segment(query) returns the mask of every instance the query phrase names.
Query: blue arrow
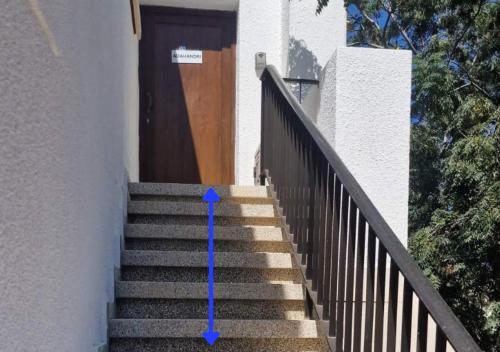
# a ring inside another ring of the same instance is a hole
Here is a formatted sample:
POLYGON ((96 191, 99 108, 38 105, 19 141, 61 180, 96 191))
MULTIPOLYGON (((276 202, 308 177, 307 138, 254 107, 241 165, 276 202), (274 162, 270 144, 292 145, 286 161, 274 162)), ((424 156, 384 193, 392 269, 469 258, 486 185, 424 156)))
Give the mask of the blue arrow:
POLYGON ((208 320, 208 330, 203 333, 203 336, 210 345, 213 345, 220 335, 218 331, 214 331, 214 259, 214 203, 220 200, 220 198, 213 188, 209 188, 203 197, 203 201, 208 202, 208 235, 209 239, 208 246, 208 279, 209 283, 208 290, 208 301, 209 305, 208 320))

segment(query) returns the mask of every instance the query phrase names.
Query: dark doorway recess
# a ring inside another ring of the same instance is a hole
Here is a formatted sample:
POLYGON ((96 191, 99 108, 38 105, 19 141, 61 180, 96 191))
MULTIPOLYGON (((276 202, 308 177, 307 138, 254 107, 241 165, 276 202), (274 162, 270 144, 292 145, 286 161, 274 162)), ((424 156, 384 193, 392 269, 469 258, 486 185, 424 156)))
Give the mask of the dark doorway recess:
POLYGON ((229 12, 192 10, 163 7, 141 6, 143 32, 140 47, 139 71, 140 81, 140 178, 141 182, 164 182, 210 184, 234 184, 234 132, 236 15, 229 12), (180 49, 202 50, 203 63, 172 63, 172 50, 180 49))

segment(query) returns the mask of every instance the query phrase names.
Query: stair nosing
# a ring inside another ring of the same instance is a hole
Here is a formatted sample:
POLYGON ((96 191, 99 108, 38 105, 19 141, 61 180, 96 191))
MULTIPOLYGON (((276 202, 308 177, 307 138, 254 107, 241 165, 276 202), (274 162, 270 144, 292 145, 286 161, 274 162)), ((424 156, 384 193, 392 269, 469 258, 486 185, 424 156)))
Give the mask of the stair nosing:
MULTIPOLYGON (((175 239, 198 240, 207 240, 208 236, 207 227, 200 225, 145 224, 127 224, 125 228, 125 238, 132 238, 157 239, 175 239)), ((289 240, 284 239, 281 227, 263 226, 246 227, 230 226, 214 226, 214 240, 221 241, 261 242, 289 243, 289 240), (248 231, 245 229, 253 229, 253 231, 248 231)))
MULTIPOLYGON (((174 251, 138 250, 123 250, 121 256, 122 266, 141 266, 164 267, 208 267, 208 252, 174 251)), ((293 260, 291 253, 261 252, 217 252, 214 257, 215 268, 241 268, 264 269, 296 269, 293 260)))
MULTIPOLYGON (((115 283, 115 298, 122 298, 145 299, 207 299, 207 283, 175 282, 153 282, 131 281, 119 281, 115 283)), ((219 300, 257 300, 280 301, 303 301, 305 297, 302 284, 281 284, 259 283, 214 283, 214 299, 219 300)))
MULTIPOLYGON (((255 320, 227 319, 225 320, 215 320, 215 330, 221 333, 220 338, 250 338, 267 339, 280 338, 313 339, 320 338, 317 321, 311 320, 255 320)), ((111 338, 201 338, 201 334, 207 329, 207 321, 199 319, 110 319, 109 333, 111 338)))
POLYGON ((192 185, 171 183, 140 183, 132 182, 128 184, 129 194, 134 195, 170 196, 191 197, 202 197, 209 187, 212 187, 218 193, 221 198, 237 198, 262 199, 271 198, 269 190, 266 186, 241 186, 237 185, 223 186, 192 185))
MULTIPOLYGON (((197 216, 206 217, 208 214, 207 209, 207 205, 201 202, 162 201, 147 201, 129 200, 127 210, 130 215, 161 215, 184 216, 197 216)), ((273 205, 267 204, 243 204, 219 203, 214 206, 214 217, 253 218, 277 218, 273 205)))

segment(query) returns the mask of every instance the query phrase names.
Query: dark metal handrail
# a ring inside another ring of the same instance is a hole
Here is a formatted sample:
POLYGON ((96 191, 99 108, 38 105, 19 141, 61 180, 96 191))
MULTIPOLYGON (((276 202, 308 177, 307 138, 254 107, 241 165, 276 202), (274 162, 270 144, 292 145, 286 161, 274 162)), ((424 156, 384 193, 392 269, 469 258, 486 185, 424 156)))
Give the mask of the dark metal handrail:
POLYGON ((329 321, 329 335, 335 336, 337 351, 359 351, 362 343, 366 350, 382 351, 382 332, 386 331, 387 351, 395 350, 397 310, 402 308, 401 341, 401 351, 407 351, 413 339, 417 339, 417 351, 427 351, 427 341, 428 315, 436 322, 436 338, 434 342, 436 351, 445 351, 447 342, 457 351, 480 351, 478 346, 440 295, 433 287, 353 176, 288 89, 285 82, 273 66, 267 66, 262 76, 262 110, 261 165, 262 175, 268 178, 275 190, 298 252, 306 269, 306 277, 311 280, 313 291, 317 293, 316 303, 322 307, 322 319, 329 321), (385 268, 388 255, 390 260, 387 310, 388 314, 387 325, 384 330, 385 270, 376 270, 376 267, 385 268), (418 297, 418 334, 412 339, 411 330, 413 311, 413 293, 418 297), (398 306, 398 287, 399 273, 404 277, 403 302, 398 306), (361 315, 364 295, 366 301, 364 311, 365 335, 361 336, 361 315))
POLYGON ((286 82, 296 83, 311 84, 317 85, 319 84, 319 80, 313 79, 295 78, 288 77, 284 77, 283 80, 286 82))

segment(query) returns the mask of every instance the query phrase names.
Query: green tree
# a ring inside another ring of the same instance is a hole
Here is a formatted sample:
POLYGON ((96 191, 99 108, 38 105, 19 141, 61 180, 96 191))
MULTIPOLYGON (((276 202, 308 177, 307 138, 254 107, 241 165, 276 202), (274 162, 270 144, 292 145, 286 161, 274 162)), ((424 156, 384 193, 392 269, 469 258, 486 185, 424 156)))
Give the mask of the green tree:
MULTIPOLYGON (((410 181, 409 246, 411 252, 424 271, 483 349, 489 351, 500 351, 500 180, 499 81, 500 7, 497 1, 479 0, 346 0, 345 4, 348 11, 348 45, 382 48, 407 49, 414 53, 410 181)), ((328 0, 318 0, 318 13, 328 4, 328 0)))

